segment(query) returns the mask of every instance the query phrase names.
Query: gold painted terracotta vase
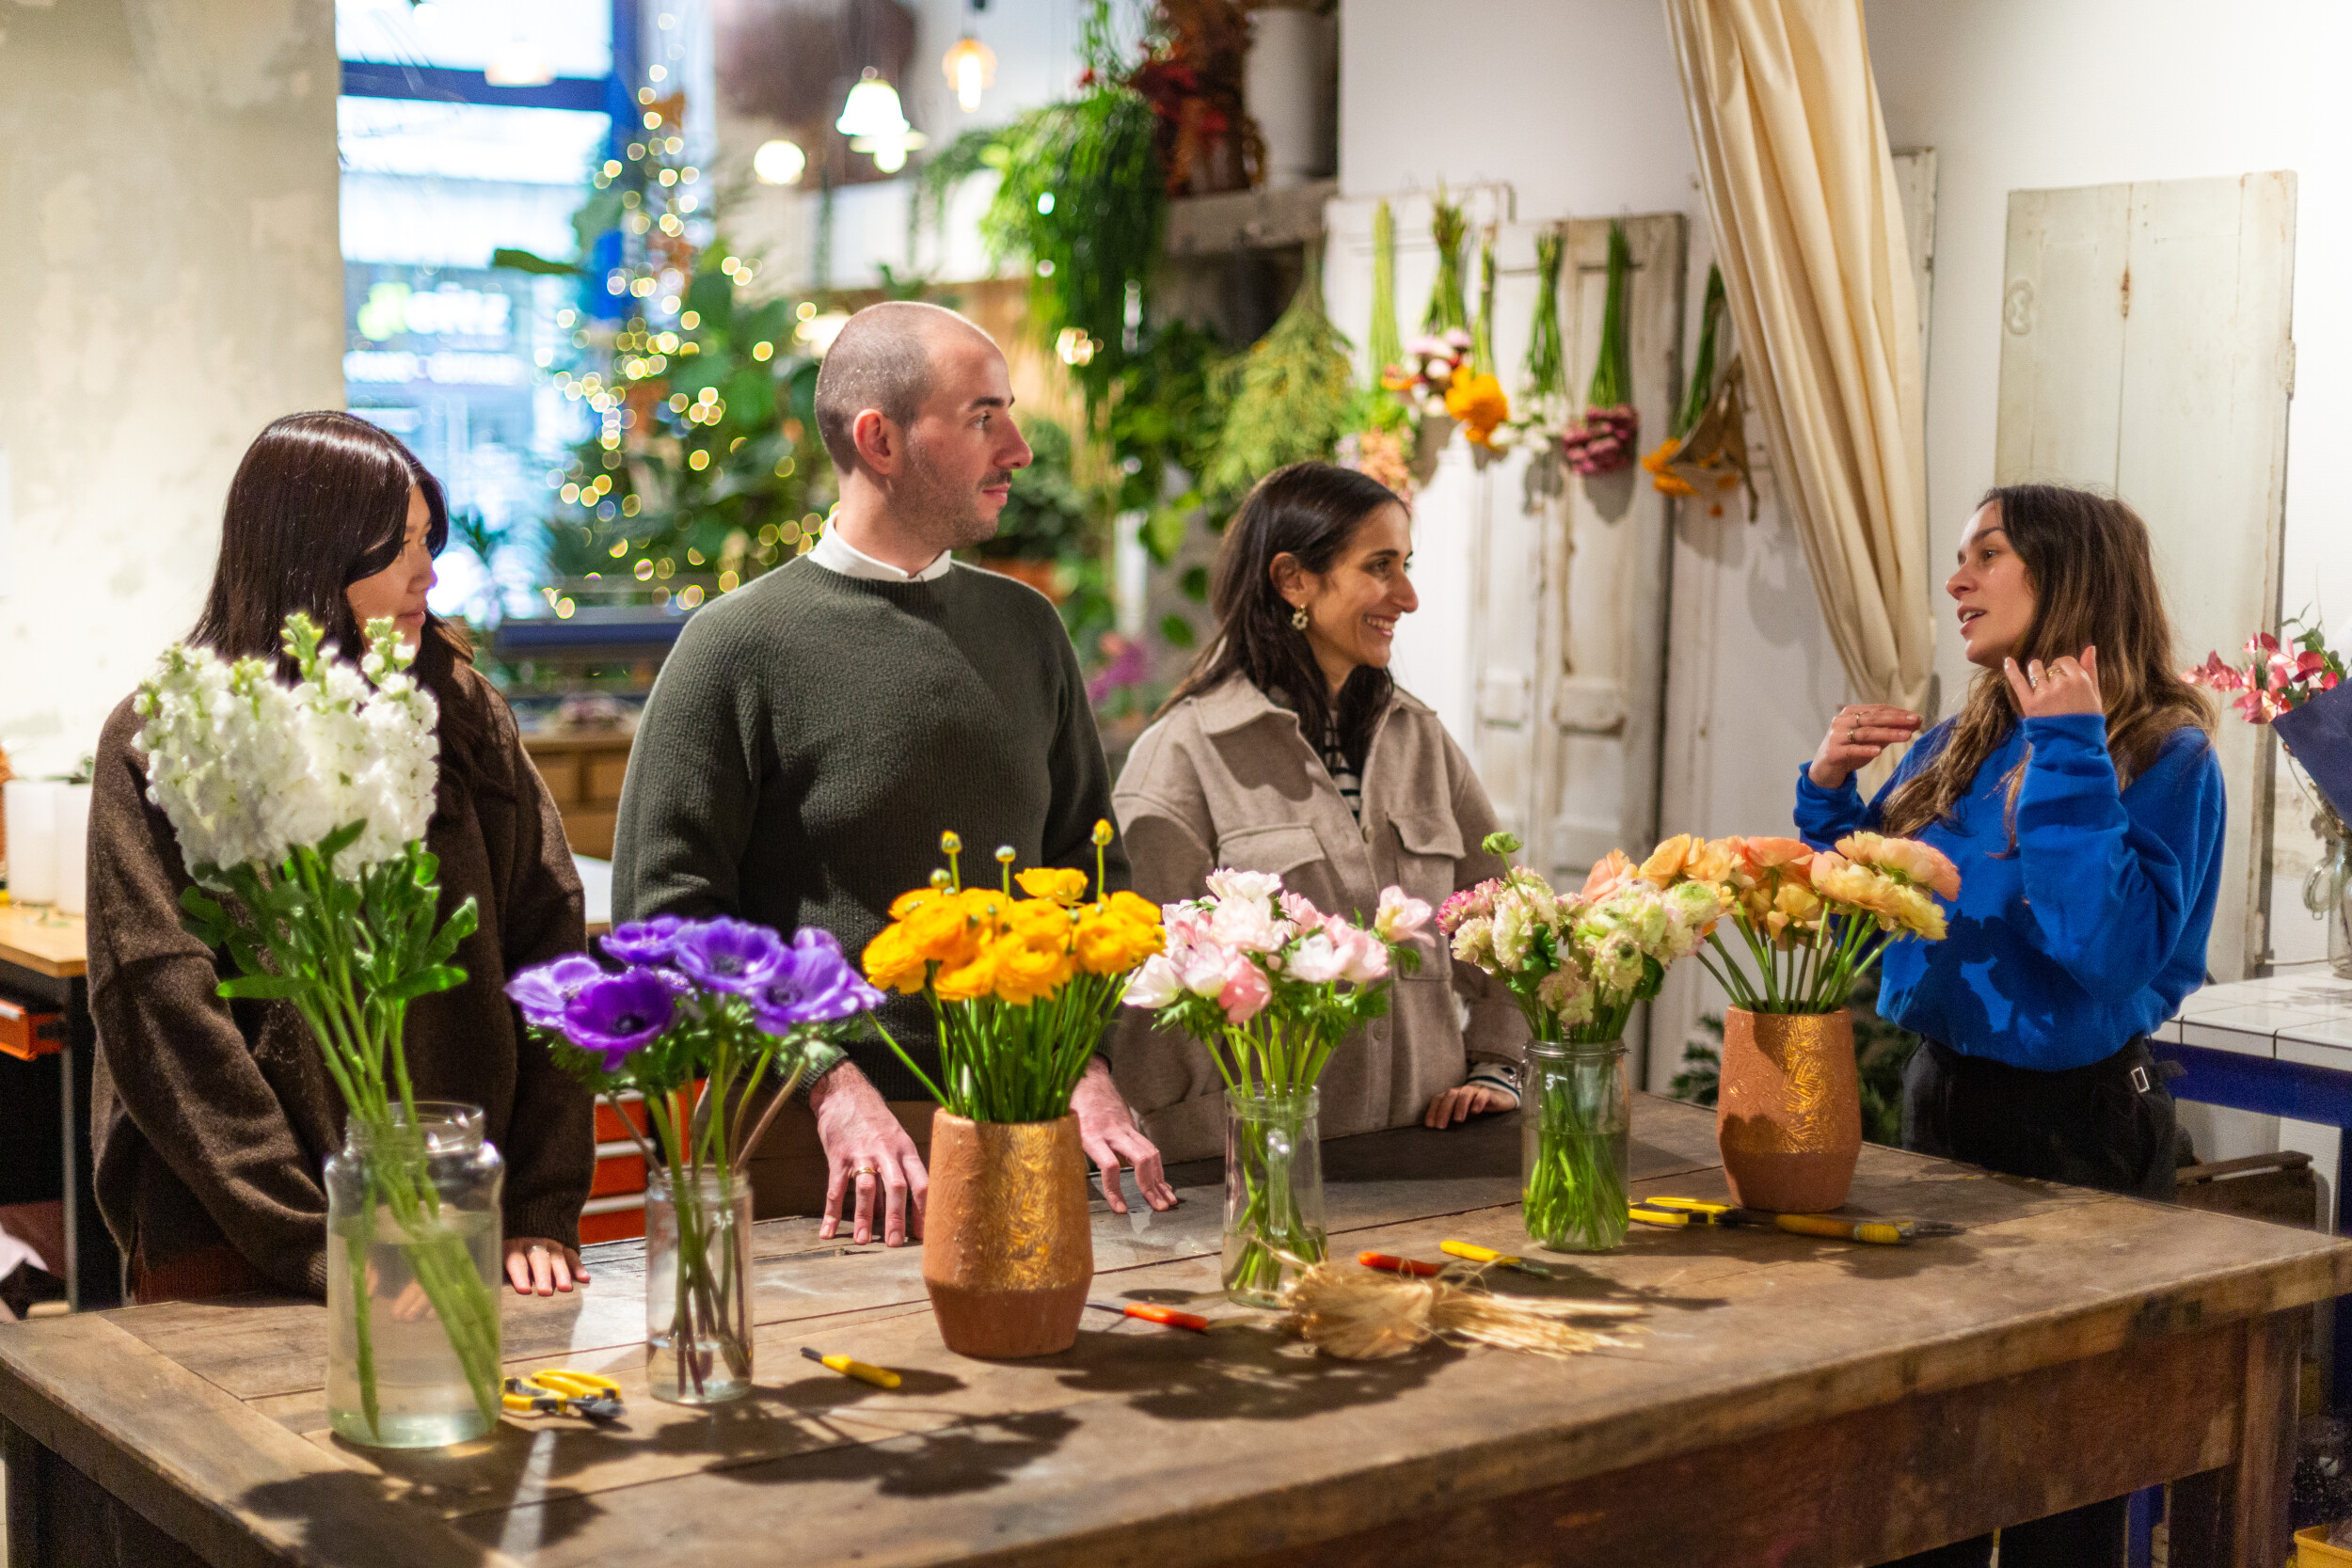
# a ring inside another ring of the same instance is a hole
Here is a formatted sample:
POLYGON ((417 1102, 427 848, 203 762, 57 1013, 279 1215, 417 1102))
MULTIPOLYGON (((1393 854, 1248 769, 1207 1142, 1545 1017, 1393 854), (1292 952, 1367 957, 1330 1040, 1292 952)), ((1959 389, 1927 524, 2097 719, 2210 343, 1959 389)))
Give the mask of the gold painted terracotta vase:
POLYGON ((942 1109, 934 1113, 923 1249, 923 1277, 944 1341, 952 1352, 976 1357, 1018 1358, 1056 1354, 1073 1345, 1093 1273, 1086 1165, 1074 1114, 1043 1123, 978 1123, 942 1109))
POLYGON ((1839 1208, 1847 1197, 1862 1142, 1858 1084, 1851 1015, 1843 1009, 1822 1014, 1761 1014, 1734 1007, 1726 1013, 1718 1101, 1718 1142, 1733 1200, 1740 1206, 1778 1212, 1820 1212, 1839 1208))

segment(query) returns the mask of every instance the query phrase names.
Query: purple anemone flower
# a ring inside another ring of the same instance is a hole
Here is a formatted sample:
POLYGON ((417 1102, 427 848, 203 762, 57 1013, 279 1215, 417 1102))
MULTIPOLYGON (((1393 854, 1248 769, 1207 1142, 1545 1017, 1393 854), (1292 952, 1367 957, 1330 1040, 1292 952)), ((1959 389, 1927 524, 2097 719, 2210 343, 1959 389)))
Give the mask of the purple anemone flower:
POLYGON ((647 919, 620 924, 601 940, 605 952, 617 960, 629 965, 660 964, 671 960, 677 937, 687 923, 676 914, 658 914, 647 919))
POLYGON ((661 1037, 673 1020, 675 1004, 672 992, 651 970, 634 969, 620 974, 604 976, 581 988, 565 1006, 562 1025, 572 1043, 583 1051, 602 1054, 604 1071, 618 1072, 628 1056, 661 1037))
POLYGON ((504 990, 532 1026, 558 1031, 564 1027, 565 1006, 576 992, 588 984, 604 976, 606 972, 588 955, 574 953, 525 969, 512 977, 504 990))
POLYGON ((779 1036, 799 1025, 837 1021, 881 1006, 884 998, 850 966, 834 935, 822 929, 804 927, 797 932, 772 974, 749 994, 755 1022, 767 1033, 779 1036))
POLYGON ((786 958, 787 949, 773 928, 748 922, 723 917, 683 925, 675 935, 670 960, 696 984, 711 990, 748 995, 769 981, 786 958))

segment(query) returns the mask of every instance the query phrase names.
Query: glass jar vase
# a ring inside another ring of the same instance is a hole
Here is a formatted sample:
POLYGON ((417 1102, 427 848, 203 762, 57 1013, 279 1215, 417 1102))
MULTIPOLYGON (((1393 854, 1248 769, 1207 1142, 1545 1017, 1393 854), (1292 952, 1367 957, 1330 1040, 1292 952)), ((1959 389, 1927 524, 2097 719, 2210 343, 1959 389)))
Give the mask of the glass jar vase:
POLYGON ((1625 1044, 1618 1040, 1597 1044, 1534 1041, 1528 1046, 1521 1107, 1523 1220, 1528 1237, 1540 1247, 1562 1252, 1602 1252, 1621 1244, 1629 1226, 1630 1093, 1625 1044))
POLYGON ((1279 1307, 1282 1293, 1305 1268, 1326 1259, 1326 1235, 1319 1139, 1319 1093, 1310 1090, 1252 1094, 1233 1089, 1227 1090, 1226 1188, 1221 1281, 1230 1299, 1239 1304, 1263 1307, 1279 1307))
POLYGON ((739 1174, 700 1173, 675 1181, 671 1171, 657 1166, 648 1170, 645 1208, 647 1372, 652 1397, 681 1404, 712 1404, 742 1398, 752 1389, 753 1350, 750 1302, 752 1205, 750 1181, 739 1174))
POLYGON ((330 1427, 348 1442, 379 1448, 432 1448, 469 1441, 491 1431, 501 1408, 499 1277, 501 1266, 501 1156, 485 1138, 484 1112, 472 1105, 420 1101, 413 1122, 398 1105, 384 1123, 350 1118, 344 1148, 326 1161, 329 1354, 326 1386, 330 1427))
POLYGON ((2326 813, 2313 821, 2321 835, 2321 854, 2303 885, 2303 901, 2314 917, 2326 921, 2328 958, 2333 974, 2352 979, 2352 837, 2326 813))

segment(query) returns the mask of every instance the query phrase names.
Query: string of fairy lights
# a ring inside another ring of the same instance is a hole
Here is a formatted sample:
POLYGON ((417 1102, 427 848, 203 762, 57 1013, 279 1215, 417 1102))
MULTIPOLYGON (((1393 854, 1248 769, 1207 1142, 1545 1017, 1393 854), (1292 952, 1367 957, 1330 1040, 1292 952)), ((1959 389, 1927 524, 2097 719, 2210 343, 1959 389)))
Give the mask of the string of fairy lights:
POLYGON ((600 231, 618 230, 622 255, 598 281, 617 311, 562 310, 555 325, 567 334, 573 363, 557 368, 553 352, 542 356, 556 390, 591 415, 591 434, 545 477, 560 507, 550 531, 549 563, 559 580, 541 590, 555 615, 568 619, 580 594, 688 608, 733 589, 812 545, 822 515, 810 509, 811 466, 825 467, 798 408, 815 363, 794 349, 793 333, 817 315, 814 304, 743 298, 758 271, 755 261, 730 253, 718 233, 709 182, 689 154, 683 91, 657 92, 675 76, 678 28, 667 13, 659 20, 671 59, 648 67, 630 141, 593 173, 590 204, 580 221, 583 245, 600 231))

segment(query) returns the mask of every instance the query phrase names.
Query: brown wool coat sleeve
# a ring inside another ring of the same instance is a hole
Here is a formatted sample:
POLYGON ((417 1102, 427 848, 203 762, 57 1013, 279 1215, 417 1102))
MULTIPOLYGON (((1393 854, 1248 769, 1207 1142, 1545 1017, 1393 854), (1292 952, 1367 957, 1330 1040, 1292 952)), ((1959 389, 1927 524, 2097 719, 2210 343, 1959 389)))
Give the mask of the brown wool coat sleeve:
POLYGON ((107 1223, 126 1254, 142 1246, 151 1267, 227 1240, 274 1281, 293 1291, 324 1294, 326 1196, 318 1175, 326 1150, 308 1147, 288 1116, 288 1102, 319 1099, 323 1085, 299 1020, 283 1004, 242 1005, 243 1022, 215 991, 221 975, 211 951, 182 926, 176 898, 190 882, 165 815, 145 799, 145 775, 128 742, 139 725, 127 701, 111 715, 98 745, 89 832, 88 996, 98 1033, 92 1111, 98 1199, 107 1223))
MULTIPOLYGON (((517 1058, 513 1110, 501 1151, 508 1162, 502 1206, 506 1236, 544 1238, 577 1248, 580 1212, 594 1179, 594 1105, 582 1085, 556 1065, 547 1046, 532 1036, 515 1012, 517 1058)), ((540 774, 524 751, 512 714, 501 701, 495 705, 496 750, 505 759, 516 804, 500 912, 503 969, 509 976, 523 968, 586 948, 583 892, 557 808, 540 774)))

